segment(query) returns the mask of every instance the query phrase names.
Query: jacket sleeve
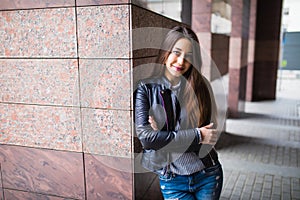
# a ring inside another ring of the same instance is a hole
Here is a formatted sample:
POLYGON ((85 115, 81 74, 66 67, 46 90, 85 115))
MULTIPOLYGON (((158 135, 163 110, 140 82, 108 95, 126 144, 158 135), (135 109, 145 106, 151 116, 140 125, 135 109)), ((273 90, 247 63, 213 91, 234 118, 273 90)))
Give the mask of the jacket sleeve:
POLYGON ((148 123, 149 114, 150 106, 151 108, 149 95, 152 95, 151 91, 147 87, 144 83, 140 83, 137 88, 134 95, 134 103, 135 123, 135 127, 137 136, 141 142, 144 149, 149 149, 158 150, 163 148, 167 151, 180 151, 180 152, 193 149, 188 147, 193 146, 199 146, 199 142, 200 138, 197 129, 193 129, 174 131, 169 131, 159 130, 157 131, 153 130, 149 122, 148 123))

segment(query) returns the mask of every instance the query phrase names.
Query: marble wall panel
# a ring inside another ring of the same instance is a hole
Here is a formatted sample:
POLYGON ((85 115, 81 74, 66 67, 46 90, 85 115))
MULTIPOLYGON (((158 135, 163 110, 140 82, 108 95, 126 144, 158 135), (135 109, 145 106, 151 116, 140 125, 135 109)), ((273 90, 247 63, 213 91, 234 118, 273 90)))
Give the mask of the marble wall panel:
POLYGON ((58 7, 75 6, 75 0, 54 0, 56 1, 48 0, 1 0, 0 9, 0 10, 15 9, 22 9, 41 8, 58 7))
POLYGON ((276 97, 276 85, 278 65, 278 61, 257 61, 254 63, 254 67, 253 88, 253 101, 270 100, 274 100, 276 97))
POLYGON ((95 59, 81 59, 80 61, 81 103, 82 107, 90 107, 129 110, 131 109, 131 83, 130 79, 131 77, 130 64, 130 60, 117 60, 103 59, 99 60, 95 59))
POLYGON ((133 194, 133 175, 131 171, 132 165, 130 158, 123 158, 104 156, 97 156, 93 155, 85 154, 85 164, 87 195, 87 199, 108 199, 112 200, 117 199, 129 200, 134 199, 133 194))
POLYGON ((132 115, 131 111, 113 110, 91 109, 87 109, 83 108, 82 111, 83 135, 83 144, 84 152, 95 154, 115 156, 124 157, 131 157, 132 151, 132 142, 131 131, 132 115))
POLYGON ((194 14, 199 13, 197 14, 206 13, 211 13, 212 5, 212 1, 214 0, 192 0, 192 13, 194 14))
POLYGON ((280 42, 277 40, 256 40, 255 43, 255 61, 261 62, 268 61, 270 62, 278 60, 279 56, 279 50, 280 42))
POLYGON ((228 71, 229 50, 229 37, 224 35, 218 34, 212 34, 212 48, 211 52, 212 58, 216 65, 221 75, 224 75, 229 72, 228 71))
POLYGON ((203 13, 205 14, 192 14, 192 27, 193 29, 196 33, 201 32, 206 32, 210 33, 211 31, 211 14, 203 13))
POLYGON ((128 58, 130 55, 130 49, 129 14, 130 9, 129 5, 113 5, 111 6, 80 7, 77 8, 78 26, 78 33, 79 55, 82 58, 128 58))
POLYGON ((249 39, 255 40, 256 24, 256 14, 257 4, 257 0, 251 0, 250 3, 250 11, 249 28, 249 39))
POLYGON ((131 8, 132 10, 132 27, 133 29, 137 28, 146 27, 162 27, 162 21, 164 17, 152 11, 134 5, 133 4, 131 8))
POLYGON ((67 107, 39 106, 33 105, 11 104, 0 103, 0 144, 11 144, 25 146, 47 148, 64 150, 75 151, 82 151, 82 146, 80 122, 80 112, 79 108, 67 107))
POLYGON ((133 57, 138 58, 151 56, 155 56, 157 55, 163 39, 163 32, 164 32, 162 23, 163 17, 160 15, 141 7, 132 6, 132 43, 133 57))
MULTIPOLYGON (((134 174, 135 198, 138 199, 144 199, 151 195, 149 193, 149 188, 151 188, 151 186, 155 178, 157 178, 157 175, 151 172, 146 172, 148 173, 136 173, 134 174)), ((158 190, 152 192, 160 193, 160 189, 158 186, 158 190)), ((152 198, 155 199, 157 198, 152 198)))
POLYGON ((4 198, 3 194, 4 194, 2 182, 3 182, 2 179, 2 174, 1 165, 1 161, 0 163, 0 200, 3 200, 4 198))
POLYGON ((212 4, 212 0, 192 0, 192 29, 197 33, 202 32, 211 33, 211 16, 212 4))
POLYGON ((158 200, 162 200, 164 199, 160 190, 160 186, 159 179, 160 178, 156 177, 149 188, 147 192, 143 198, 143 200, 154 200, 152 199, 158 200))
POLYGON ((105 5, 119 4, 130 3, 130 0, 77 0, 76 2, 77 6, 84 6, 105 5))
POLYGON ((237 69, 241 68, 242 49, 242 38, 239 37, 235 38, 236 37, 232 37, 230 38, 229 55, 229 68, 233 68, 237 69))
POLYGON ((244 8, 243 1, 237 0, 232 0, 231 5, 232 10, 231 17, 232 26, 231 33, 231 37, 242 37, 243 21, 243 12, 244 8))
POLYGON ((78 72, 78 65, 77 60, 69 59, 15 59, 0 59, 0 84, 1 86, 0 101, 5 102, 22 103, 37 104, 58 105, 79 106, 78 72))
POLYGON ((41 194, 35 193, 26 192, 22 191, 12 190, 5 189, 4 192, 5 199, 10 200, 66 200, 66 198, 62 197, 53 196, 41 194))
POLYGON ((0 43, 2 44, 0 47, 0 57, 74 57, 74 59, 77 55, 76 30, 75 13, 75 8, 59 8, 55 9, 38 9, 30 10, 4 11, 0 12, 0 26, 2 31, 0 33, 0 43))
POLYGON ((143 79, 149 78, 155 76, 161 72, 162 68, 161 66, 156 64, 156 61, 157 57, 155 56, 152 57, 147 57, 143 58, 133 59, 133 94, 135 90, 136 90, 138 82, 143 79))
POLYGON ((239 107, 238 109, 239 99, 239 92, 240 74, 240 69, 236 68, 229 68, 229 94, 231 95, 228 95, 228 113, 229 117, 238 117, 239 107))
POLYGON ((246 94, 246 101, 252 101, 253 97, 253 80, 254 68, 254 64, 253 62, 249 62, 247 66, 247 77, 246 94))
POLYGON ((84 182, 83 159, 82 153, 76 153, 61 151, 36 149, 34 148, 23 147, 4 145, 0 145, 0 158, 2 170, 3 186, 4 188, 8 188, 16 190, 38 193, 49 195, 59 196, 67 198, 84 199, 85 195, 84 191, 84 182))
MULTIPOLYGON (((166 31, 170 31, 167 29, 172 29, 173 27, 181 25, 182 26, 188 26, 184 24, 175 20, 165 17, 163 17, 162 20, 162 26, 168 30, 166 31)), ((166 32, 164 33, 162 34, 164 34, 168 33, 166 32)))

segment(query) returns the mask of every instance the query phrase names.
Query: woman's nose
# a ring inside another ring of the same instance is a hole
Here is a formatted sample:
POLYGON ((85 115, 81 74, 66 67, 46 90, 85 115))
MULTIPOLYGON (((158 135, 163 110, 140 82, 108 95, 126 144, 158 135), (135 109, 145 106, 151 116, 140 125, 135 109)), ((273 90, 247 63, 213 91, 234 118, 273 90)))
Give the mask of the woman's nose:
POLYGON ((177 63, 182 65, 184 62, 184 56, 182 54, 181 56, 177 57, 177 63))

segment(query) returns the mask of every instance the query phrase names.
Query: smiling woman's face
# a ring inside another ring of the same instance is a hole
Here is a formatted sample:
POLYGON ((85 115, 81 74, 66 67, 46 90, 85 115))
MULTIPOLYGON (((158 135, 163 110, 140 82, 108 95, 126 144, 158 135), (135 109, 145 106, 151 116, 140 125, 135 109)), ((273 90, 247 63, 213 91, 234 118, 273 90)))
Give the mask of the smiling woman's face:
POLYGON ((176 42, 171 51, 166 61, 166 66, 165 75, 171 83, 176 83, 176 80, 186 72, 187 72, 191 65, 192 59, 192 46, 191 42, 187 39, 185 38, 181 38, 176 42))

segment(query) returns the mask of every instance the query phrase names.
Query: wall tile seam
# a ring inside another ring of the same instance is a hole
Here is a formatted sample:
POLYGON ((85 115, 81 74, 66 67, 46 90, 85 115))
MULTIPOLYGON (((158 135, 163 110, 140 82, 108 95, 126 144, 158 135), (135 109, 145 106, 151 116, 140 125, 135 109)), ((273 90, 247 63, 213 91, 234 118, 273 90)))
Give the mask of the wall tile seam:
POLYGON ((95 110, 111 111, 122 111, 127 112, 125 111, 131 112, 135 110, 131 109, 127 109, 113 108, 96 107, 80 107, 80 109, 95 110))
POLYGON ((9 8, 5 9, 5 8, 0 9, 0 12, 7 11, 19 11, 36 10, 40 10, 53 9, 70 8, 75 8, 90 7, 94 7, 111 6, 116 6, 129 5, 133 5, 138 6, 133 3, 126 3, 112 4, 108 4, 90 5, 75 5, 76 2, 75 1, 74 5, 62 6, 58 6, 40 7, 22 8, 9 8))
POLYGON ((5 192, 4 190, 6 190, 20 192, 32 194, 44 196, 51 197, 56 197, 62 199, 78 200, 81 200, 79 199, 73 198, 64 196, 60 196, 52 194, 50 194, 39 192, 30 191, 17 189, 8 187, 3 187, 3 194, 5 200, 5 192))
POLYGON ((7 105, 15 105, 32 106, 48 107, 65 108, 84 108, 79 105, 70 105, 54 104, 45 104, 33 103, 21 102, 5 101, 1 101, 0 99, 0 104, 7 105))
POLYGON ((134 57, 78 57, 79 60, 125 60, 123 61, 134 59, 134 57))
POLYGON ((83 151, 82 153, 85 155, 94 156, 101 157, 99 156, 108 157, 117 158, 126 159, 130 159, 130 162, 131 160, 133 164, 134 162, 134 152, 130 152, 130 156, 113 155, 108 154, 98 153, 83 151))
POLYGON ((67 108, 82 109, 80 110, 85 109, 95 110, 112 111, 127 111, 131 112, 135 110, 132 109, 128 109, 114 108, 96 107, 90 107, 80 106, 68 105, 50 104, 40 104, 36 103, 36 104, 31 103, 15 102, 8 102, 0 101, 0 105, 14 105, 31 106, 48 107, 65 108, 67 108))
POLYGON ((10 12, 23 11, 38 10, 57 9, 72 8, 76 8, 76 6, 59 6, 55 7, 50 7, 34 8, 35 7, 31 8, 23 8, 7 9, 0 9, 0 12, 10 12))
POLYGON ((103 3, 105 4, 100 4, 96 5, 96 4, 94 5, 90 4, 92 5, 86 4, 88 5, 80 5, 72 6, 77 8, 92 7, 98 7, 113 6, 125 6, 136 5, 132 3, 118 3, 114 4, 112 3, 108 4, 110 3, 107 4, 103 3))
POLYGON ((80 151, 69 150, 63 149, 59 149, 49 148, 37 146, 38 147, 31 146, 27 146, 14 144, 0 143, 0 147, 3 146, 7 146, 9 149, 9 147, 16 148, 27 148, 36 150, 47 151, 47 152, 54 151, 58 153, 60 152, 63 153, 67 153, 80 154, 84 154, 88 152, 80 151))
POLYGON ((3 197, 4 199, 4 190, 3 185, 2 174, 1 161, 0 164, 0 183, 1 187, 0 190, 1 194, 0 192, 0 198, 3 197))
POLYGON ((18 56, 2 57, 0 55, 0 60, 76 60, 79 58, 77 57, 25 57, 27 56, 22 57, 18 56))

